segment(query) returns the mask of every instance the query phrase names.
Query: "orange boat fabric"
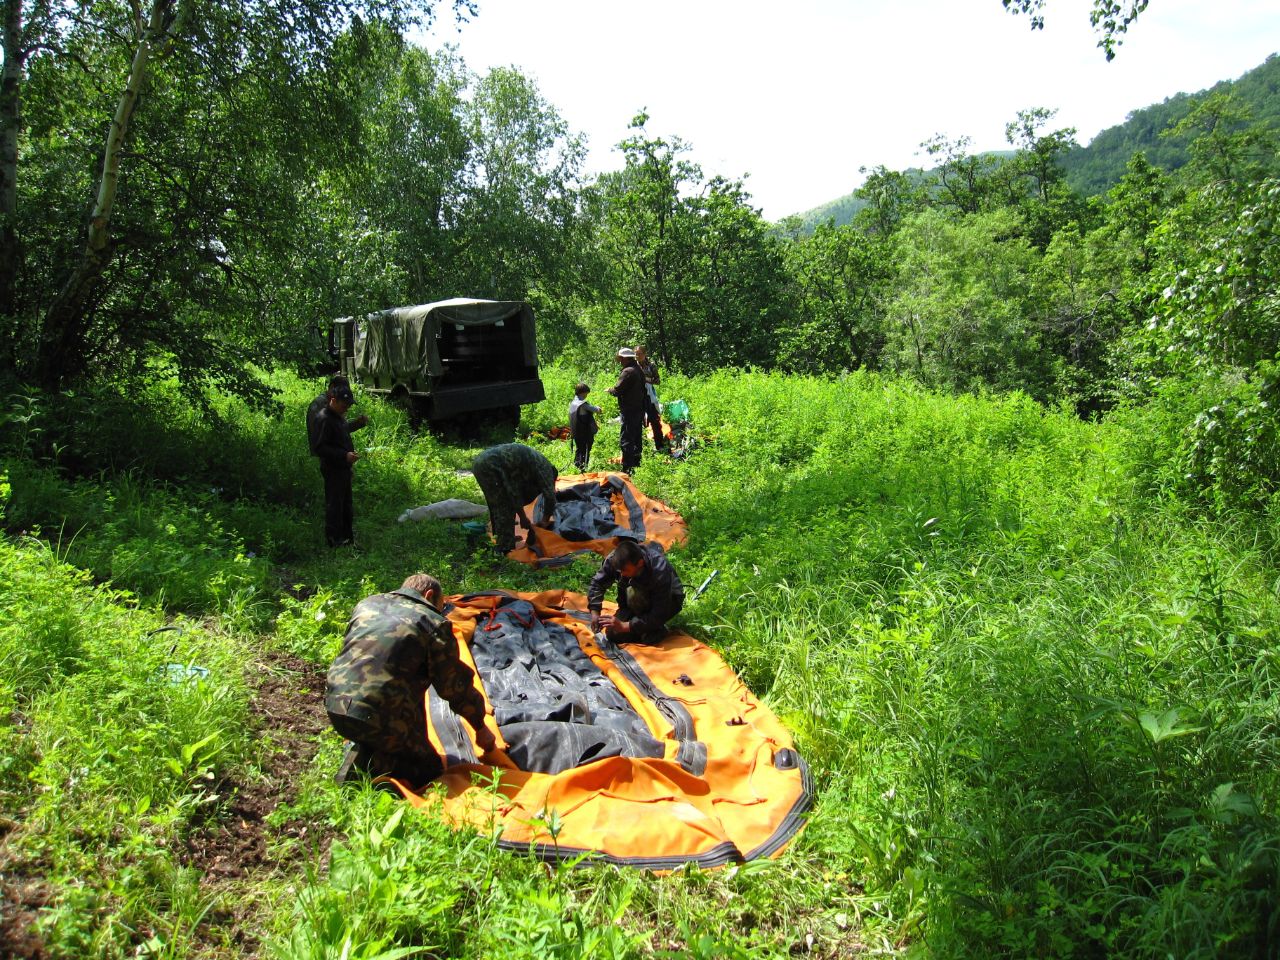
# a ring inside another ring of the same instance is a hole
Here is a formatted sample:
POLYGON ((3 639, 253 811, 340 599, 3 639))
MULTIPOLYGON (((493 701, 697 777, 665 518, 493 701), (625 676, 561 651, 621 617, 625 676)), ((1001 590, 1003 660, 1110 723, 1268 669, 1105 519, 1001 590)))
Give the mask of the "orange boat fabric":
MULTIPOLYGON (((492 630, 503 612, 508 627, 532 609, 545 642, 547 628, 589 658, 593 689, 624 698, 648 730, 624 741, 648 756, 611 755, 549 773, 517 768, 504 752, 505 767, 479 762, 473 735, 431 691, 428 696, 429 739, 446 762, 441 791, 393 781, 413 805, 438 810, 447 820, 486 831, 500 829, 500 845, 556 860, 578 856, 659 870, 671 870, 691 861, 707 868, 779 854, 801 826, 813 792, 808 770, 779 719, 748 690, 715 651, 684 633, 672 632, 658 645, 618 644, 592 633, 583 595, 559 590, 533 594, 494 592, 453 597, 447 610, 464 660, 475 666, 472 647, 478 630, 492 630)), ((489 722, 504 749, 512 748, 496 721, 491 699, 489 722)))
MULTIPOLYGON (((642 493, 626 474, 610 472, 565 476, 557 479, 557 492, 594 482, 598 487, 595 496, 609 502, 614 522, 639 542, 656 541, 669 550, 673 545, 686 543, 688 536, 687 524, 682 516, 665 504, 642 493)), ((622 538, 618 535, 595 539, 581 540, 567 539, 554 530, 537 529, 537 544, 534 550, 523 544, 524 531, 513 519, 518 547, 506 555, 513 560, 543 567, 586 551, 607 556, 622 538)), ((528 504, 525 513, 532 518, 534 514, 534 504, 528 504)))

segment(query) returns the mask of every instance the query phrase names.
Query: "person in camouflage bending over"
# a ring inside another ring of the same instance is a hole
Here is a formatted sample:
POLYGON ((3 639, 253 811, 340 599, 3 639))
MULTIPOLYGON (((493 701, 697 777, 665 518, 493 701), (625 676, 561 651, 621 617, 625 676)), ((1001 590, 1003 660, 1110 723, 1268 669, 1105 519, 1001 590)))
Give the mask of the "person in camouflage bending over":
POLYGON ((443 771, 443 763, 428 741, 425 694, 430 685, 473 727, 479 747, 486 756, 496 749, 496 739, 485 723, 485 699, 475 687, 473 670, 459 659, 459 650, 449 622, 440 611, 443 597, 441 584, 429 575, 418 573, 407 578, 399 589, 365 598, 354 609, 341 650, 327 674, 325 704, 333 729, 351 741, 336 778, 342 784, 359 771, 371 776, 390 775, 418 785, 436 779, 443 771))
POLYGON ((555 486, 558 473, 554 465, 538 451, 520 444, 512 443, 491 447, 473 458, 472 471, 489 507, 490 521, 498 552, 505 554, 515 549, 515 524, 517 520, 527 532, 527 543, 532 548, 536 543, 536 534, 523 506, 537 498, 536 524, 549 529, 553 523, 556 503, 555 486))

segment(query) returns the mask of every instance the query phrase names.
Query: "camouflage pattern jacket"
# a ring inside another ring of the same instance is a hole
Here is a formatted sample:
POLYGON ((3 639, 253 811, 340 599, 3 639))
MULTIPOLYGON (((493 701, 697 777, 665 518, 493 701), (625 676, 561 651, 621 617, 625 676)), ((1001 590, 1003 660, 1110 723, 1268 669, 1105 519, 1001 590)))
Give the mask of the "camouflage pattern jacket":
POLYGON ((475 673, 459 659, 459 649, 449 621, 419 593, 406 587, 391 592, 367 597, 354 608, 341 651, 331 666, 326 680, 326 710, 366 720, 406 697, 415 698, 418 706, 428 685, 448 701, 452 708, 476 729, 483 728, 486 701, 474 685, 475 673))
POLYGON ((538 451, 521 444, 512 443, 500 445, 484 450, 473 459, 472 470, 488 501, 496 496, 503 502, 499 505, 489 502, 490 510, 500 505, 503 513, 509 508, 509 516, 515 517, 515 510, 541 497, 533 523, 540 523, 554 516, 556 501, 555 486, 558 473, 556 467, 538 451))

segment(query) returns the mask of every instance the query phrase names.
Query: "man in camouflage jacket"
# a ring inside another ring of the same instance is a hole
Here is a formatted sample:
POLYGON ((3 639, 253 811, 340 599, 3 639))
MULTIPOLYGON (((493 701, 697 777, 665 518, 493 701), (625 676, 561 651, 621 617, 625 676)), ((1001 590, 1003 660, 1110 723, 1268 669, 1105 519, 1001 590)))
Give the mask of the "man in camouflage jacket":
POLYGON ((558 473, 554 465, 538 451, 520 444, 512 443, 489 448, 477 455, 472 461, 472 471, 489 507, 490 521, 498 551, 505 554, 515 549, 515 524, 517 520, 527 531, 527 541, 531 547, 536 544, 536 534, 523 506, 537 498, 536 521, 538 526, 549 528, 553 522, 556 503, 555 486, 558 473))
POLYGON ((425 574, 413 574, 398 590, 368 597, 355 606, 341 651, 329 669, 324 703, 334 730, 353 742, 338 772, 339 783, 347 780, 355 769, 375 776, 387 774, 418 784, 434 780, 443 770, 443 763, 428 741, 424 694, 431 685, 472 727, 482 753, 488 754, 496 748, 496 737, 485 724, 486 701, 474 684, 474 671, 459 659, 459 649, 449 621, 441 614, 442 588, 436 579, 425 574))

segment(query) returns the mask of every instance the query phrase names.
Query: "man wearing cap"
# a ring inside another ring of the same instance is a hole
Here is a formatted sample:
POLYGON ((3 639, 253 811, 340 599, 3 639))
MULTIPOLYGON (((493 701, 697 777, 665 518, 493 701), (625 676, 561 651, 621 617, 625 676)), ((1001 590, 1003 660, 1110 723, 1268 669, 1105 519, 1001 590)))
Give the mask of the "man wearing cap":
POLYGON ((637 364, 635 351, 627 346, 618 350, 617 357, 622 369, 618 382, 607 391, 617 398, 621 422, 620 441, 623 473, 631 473, 641 462, 642 437, 647 401, 644 376, 637 364))
MULTIPOLYGON (((319 420, 321 412, 328 406, 329 400, 336 390, 342 388, 350 389, 347 377, 340 375, 334 375, 329 379, 327 389, 315 398, 308 407, 306 414, 306 421, 308 436, 309 448, 312 455, 317 456, 317 444, 319 436, 319 420)), ((350 428, 353 432, 367 424, 368 420, 367 416, 362 415, 350 423, 350 428)))
POLYGON ((315 438, 312 445, 313 453, 319 458, 325 493, 325 534, 327 544, 332 547, 353 543, 352 468, 358 458, 350 434, 367 423, 367 418, 362 416, 353 422, 347 422, 346 415, 355 398, 345 380, 334 379, 327 394, 328 399, 315 419, 315 438))

